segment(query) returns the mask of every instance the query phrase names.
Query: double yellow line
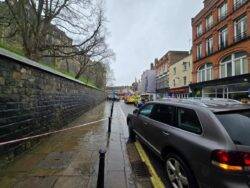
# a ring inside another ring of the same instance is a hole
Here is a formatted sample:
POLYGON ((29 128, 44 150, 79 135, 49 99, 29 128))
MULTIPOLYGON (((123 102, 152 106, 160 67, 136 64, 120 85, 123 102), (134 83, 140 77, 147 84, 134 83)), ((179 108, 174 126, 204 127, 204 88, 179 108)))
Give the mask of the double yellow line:
MULTIPOLYGON (((165 187, 162 181, 156 172, 156 171, 150 161, 147 155, 139 142, 137 142, 139 141, 135 142, 135 145, 138 152, 143 162, 145 163, 149 170, 149 172, 151 176, 151 182, 154 188, 165 188, 165 187)), ((121 110, 121 106, 119 104, 119 108, 122 114, 124 120, 126 123, 126 117, 122 109, 121 110)))
POLYGON ((165 187, 162 181, 158 175, 156 171, 150 161, 147 155, 141 145, 137 140, 135 143, 136 149, 137 149, 140 156, 142 160, 147 166, 149 170, 149 172, 151 175, 151 182, 154 188, 165 188, 165 187))

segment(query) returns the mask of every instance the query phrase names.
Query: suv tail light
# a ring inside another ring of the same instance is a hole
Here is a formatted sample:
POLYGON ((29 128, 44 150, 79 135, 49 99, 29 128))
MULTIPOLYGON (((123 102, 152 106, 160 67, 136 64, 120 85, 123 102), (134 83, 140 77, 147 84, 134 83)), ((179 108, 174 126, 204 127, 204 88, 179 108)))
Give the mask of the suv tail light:
POLYGON ((234 151, 216 150, 212 152, 212 156, 211 161, 212 159, 212 164, 222 169, 229 171, 242 171, 246 169, 249 170, 250 168, 250 153, 234 151))
POLYGON ((250 166, 250 153, 245 153, 244 158, 244 163, 246 166, 250 166))

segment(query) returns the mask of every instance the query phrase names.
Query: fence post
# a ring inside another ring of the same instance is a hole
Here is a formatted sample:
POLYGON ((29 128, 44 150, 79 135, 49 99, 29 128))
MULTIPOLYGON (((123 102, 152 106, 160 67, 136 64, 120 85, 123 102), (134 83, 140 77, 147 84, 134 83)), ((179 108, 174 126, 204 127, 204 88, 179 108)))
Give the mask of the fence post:
POLYGON ((100 149, 99 152, 99 166, 98 177, 97 184, 97 188, 104 188, 104 177, 105 173, 104 175, 105 169, 105 158, 106 150, 104 149, 100 149))

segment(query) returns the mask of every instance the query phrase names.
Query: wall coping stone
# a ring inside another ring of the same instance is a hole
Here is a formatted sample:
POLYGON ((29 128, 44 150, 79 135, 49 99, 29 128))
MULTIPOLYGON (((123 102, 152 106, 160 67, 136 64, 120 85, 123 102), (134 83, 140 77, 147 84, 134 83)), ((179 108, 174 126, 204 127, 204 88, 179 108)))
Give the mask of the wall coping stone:
POLYGON ((46 72, 57 76, 62 77, 71 81, 76 82, 83 85, 88 87, 91 88, 101 91, 104 91, 100 89, 93 86, 87 84, 77 79, 73 78, 54 69, 41 64, 27 58, 17 54, 9 51, 5 49, 0 47, 0 57, 3 56, 6 58, 11 59, 18 62, 32 67, 46 72))

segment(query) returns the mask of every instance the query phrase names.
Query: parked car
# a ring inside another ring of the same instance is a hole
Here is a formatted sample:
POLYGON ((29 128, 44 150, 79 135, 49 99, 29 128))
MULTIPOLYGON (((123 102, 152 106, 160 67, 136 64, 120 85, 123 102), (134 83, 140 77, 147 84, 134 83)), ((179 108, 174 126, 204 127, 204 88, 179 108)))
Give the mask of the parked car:
POLYGON ((138 103, 139 99, 140 101, 140 96, 136 94, 128 96, 127 96, 124 101, 126 104, 134 104, 138 103))
POLYGON ((155 100, 156 96, 155 94, 142 94, 139 96, 138 97, 135 103, 134 104, 135 107, 139 108, 145 104, 146 102, 153 101, 155 100))
POLYGON ((115 95, 114 96, 112 95, 108 95, 107 98, 107 100, 117 101, 121 101, 120 100, 119 96, 115 95))
POLYGON ((172 102, 171 101, 149 102, 141 108, 128 115, 127 120, 130 135, 130 139, 134 140, 136 136, 143 142, 165 162, 166 175, 168 183, 174 188, 210 187, 217 188, 227 187, 232 188, 249 188, 250 184, 250 105, 242 104, 237 101, 218 99, 192 99, 190 100, 183 100, 172 102))

